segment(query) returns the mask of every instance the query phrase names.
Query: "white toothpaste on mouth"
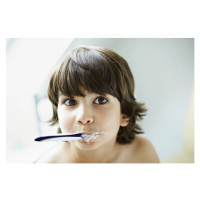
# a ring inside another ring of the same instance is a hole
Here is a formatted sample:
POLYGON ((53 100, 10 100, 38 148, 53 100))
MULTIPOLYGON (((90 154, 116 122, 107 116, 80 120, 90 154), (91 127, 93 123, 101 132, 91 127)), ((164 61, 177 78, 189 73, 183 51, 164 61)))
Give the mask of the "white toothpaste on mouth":
POLYGON ((95 132, 91 134, 90 135, 84 134, 85 138, 81 139, 84 141, 88 143, 90 143, 90 141, 96 139, 100 134, 100 132, 95 132))

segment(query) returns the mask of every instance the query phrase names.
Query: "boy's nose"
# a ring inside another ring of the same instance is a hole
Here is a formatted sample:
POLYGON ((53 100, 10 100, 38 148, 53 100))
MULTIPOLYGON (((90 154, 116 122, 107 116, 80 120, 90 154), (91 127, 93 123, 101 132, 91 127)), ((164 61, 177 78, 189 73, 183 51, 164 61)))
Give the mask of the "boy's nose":
POLYGON ((92 111, 90 108, 86 108, 85 106, 81 106, 78 111, 76 118, 76 122, 80 124, 83 124, 84 125, 93 123, 93 119, 94 121, 92 111))

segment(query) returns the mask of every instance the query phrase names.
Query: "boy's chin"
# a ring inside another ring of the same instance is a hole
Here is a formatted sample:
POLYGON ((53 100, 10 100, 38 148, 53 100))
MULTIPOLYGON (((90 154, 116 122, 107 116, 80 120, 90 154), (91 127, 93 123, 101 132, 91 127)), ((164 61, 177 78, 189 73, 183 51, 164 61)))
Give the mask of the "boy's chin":
POLYGON ((84 151, 93 150, 98 149, 96 148, 100 147, 100 144, 94 141, 88 142, 83 141, 79 140, 80 141, 73 141, 71 144, 75 146, 79 149, 84 151))

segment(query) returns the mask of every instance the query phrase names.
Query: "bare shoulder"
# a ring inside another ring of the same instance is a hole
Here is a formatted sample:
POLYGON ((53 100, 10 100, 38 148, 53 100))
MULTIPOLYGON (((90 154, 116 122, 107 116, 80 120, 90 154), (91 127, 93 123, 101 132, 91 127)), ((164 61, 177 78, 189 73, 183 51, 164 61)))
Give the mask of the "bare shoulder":
POLYGON ((136 135, 133 142, 134 154, 137 155, 138 161, 141 163, 158 163, 160 162, 158 156, 152 143, 146 138, 142 136, 138 135, 136 135))
POLYGON ((37 158, 39 159, 34 163, 57 163, 58 161, 60 150, 61 146, 59 145, 56 146, 50 149, 46 152, 39 157, 41 158, 37 158))

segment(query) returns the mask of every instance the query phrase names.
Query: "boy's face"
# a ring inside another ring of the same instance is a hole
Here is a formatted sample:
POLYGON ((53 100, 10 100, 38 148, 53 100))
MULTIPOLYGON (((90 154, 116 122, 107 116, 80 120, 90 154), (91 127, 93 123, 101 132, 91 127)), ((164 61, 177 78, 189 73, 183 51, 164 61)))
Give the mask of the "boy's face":
POLYGON ((85 90, 84 92, 85 97, 75 96, 72 98, 67 97, 60 93, 59 92, 58 111, 59 125, 63 133, 67 134, 68 133, 83 133, 90 134, 96 132, 100 132, 100 135, 92 140, 88 143, 84 141, 78 140, 70 141, 71 144, 74 145, 80 149, 85 150, 90 150, 95 149, 103 145, 112 140, 116 140, 117 134, 120 126, 125 126, 128 124, 127 119, 121 112, 120 107, 120 103, 117 98, 111 95, 107 94, 104 96, 94 93, 89 93, 85 90))

